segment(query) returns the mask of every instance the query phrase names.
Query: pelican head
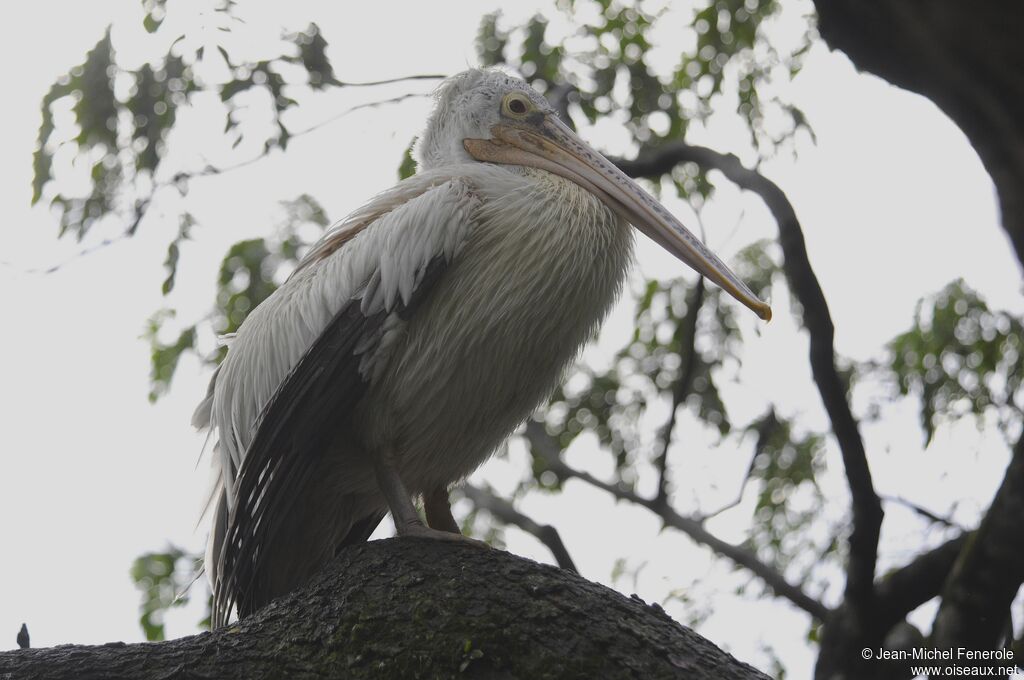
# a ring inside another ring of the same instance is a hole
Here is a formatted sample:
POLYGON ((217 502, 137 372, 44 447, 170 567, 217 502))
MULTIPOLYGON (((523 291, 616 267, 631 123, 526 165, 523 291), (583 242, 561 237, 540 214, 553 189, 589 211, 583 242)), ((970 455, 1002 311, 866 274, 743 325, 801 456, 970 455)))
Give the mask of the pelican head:
POLYGON ((447 164, 475 161, 524 166, 542 169, 567 179, 590 191, 622 218, 633 225, 683 262, 718 285, 764 320, 771 319, 771 307, 761 300, 713 253, 662 205, 564 124, 544 97, 522 80, 498 71, 470 70, 448 80, 438 90, 436 108, 419 143, 417 151, 421 167, 430 168, 447 164))

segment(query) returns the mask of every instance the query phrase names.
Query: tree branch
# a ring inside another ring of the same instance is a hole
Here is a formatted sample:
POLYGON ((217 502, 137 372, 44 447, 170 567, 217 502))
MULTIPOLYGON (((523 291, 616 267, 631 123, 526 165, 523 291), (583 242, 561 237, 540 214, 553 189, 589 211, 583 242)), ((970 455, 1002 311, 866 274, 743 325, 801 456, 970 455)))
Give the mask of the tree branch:
POLYGON ((752 475, 758 454, 763 451, 770 437, 780 425, 773 406, 770 406, 766 416, 756 429, 757 437, 752 455, 735 498, 712 511, 700 514, 699 519, 702 523, 742 503, 743 495, 752 475))
POLYGON ((1015 445, 1004 479, 978 529, 963 547, 942 591, 942 603, 936 617, 932 635, 933 643, 939 646, 965 646, 977 649, 992 649, 1000 643, 1007 613, 1024 580, 1024 459, 1024 434, 1015 445))
POLYGON ((926 508, 901 497, 884 495, 880 497, 882 501, 904 506, 924 518, 934 523, 950 528, 958 529, 965 532, 965 528, 960 526, 948 518, 940 516, 926 508))
POLYGON ((415 75, 404 76, 374 81, 357 82, 339 81, 335 80, 333 84, 342 87, 369 87, 395 83, 422 80, 441 80, 447 77, 445 74, 413 74, 415 75))
POLYGON ((674 385, 670 414, 660 438, 662 443, 661 450, 655 461, 658 477, 658 488, 655 503, 665 507, 669 506, 667 473, 668 455, 671 445, 677 417, 677 412, 690 394, 694 377, 696 364, 696 338, 699 312, 703 305, 705 289, 703 276, 696 283, 685 321, 676 329, 676 338, 678 342, 678 352, 684 361, 681 372, 674 385))
POLYGON ((531 518, 520 512, 508 501, 493 494, 490 490, 464 483, 459 489, 477 508, 485 510, 501 522, 517 526, 542 542, 549 549, 560 568, 579 573, 557 530, 552 526, 539 524, 531 518))
POLYGON ((216 678, 226 680, 360 678, 629 678, 712 680, 769 680, 767 676, 738 661, 670 618, 661 610, 565 571, 498 551, 440 541, 408 539, 367 542, 341 551, 309 585, 277 600, 250 617, 208 633, 160 643, 67 646, 0 653, 0 677, 23 680, 216 678))
POLYGON ((849 540, 850 551, 845 592, 845 601, 855 609, 871 610, 877 550, 883 511, 874 488, 862 440, 846 396, 846 385, 835 367, 834 328, 825 298, 809 261, 801 227, 791 203, 779 187, 759 173, 744 167, 735 155, 723 154, 708 148, 677 142, 664 145, 634 161, 615 161, 624 173, 634 177, 660 177, 681 162, 694 162, 703 167, 718 170, 740 187, 758 193, 778 223, 784 258, 784 267, 791 289, 803 308, 803 319, 810 336, 810 361, 813 377, 831 422, 833 431, 840 448, 852 499, 853 528, 849 540))
POLYGON ((877 617, 875 625, 885 632, 916 608, 940 594, 957 557, 967 542, 969 534, 964 533, 929 551, 919 555, 906 565, 886 575, 876 583, 877 617))
POLYGON ((786 599, 818 620, 825 620, 830 612, 828 608, 804 592, 799 586, 789 583, 781 573, 759 559, 750 551, 740 546, 729 543, 713 535, 696 520, 681 515, 669 506, 662 507, 653 499, 644 498, 623 485, 607 483, 585 472, 572 468, 562 461, 558 445, 546 432, 543 425, 535 421, 528 421, 525 430, 525 436, 530 443, 532 451, 561 479, 575 478, 601 489, 615 497, 649 509, 661 518, 665 525, 681 531, 694 540, 751 572, 763 581, 778 596, 786 599))

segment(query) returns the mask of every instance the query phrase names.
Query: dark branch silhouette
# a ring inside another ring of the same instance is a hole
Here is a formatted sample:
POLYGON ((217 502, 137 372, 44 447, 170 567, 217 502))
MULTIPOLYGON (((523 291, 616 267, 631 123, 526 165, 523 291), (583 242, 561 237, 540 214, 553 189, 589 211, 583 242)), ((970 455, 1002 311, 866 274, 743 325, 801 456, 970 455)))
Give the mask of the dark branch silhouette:
POLYGON ((679 376, 676 380, 673 389, 669 418, 660 436, 661 449, 655 461, 658 477, 658 491, 654 502, 667 507, 669 502, 668 467, 668 457, 672 442, 678 411, 691 392, 696 366, 696 341, 699 313, 703 305, 705 290, 703 277, 701 277, 695 287, 688 305, 687 319, 677 328, 676 336, 679 342, 678 351, 684 362, 679 376))
POLYGON ((777 595, 786 599, 818 620, 824 620, 829 614, 829 609, 794 584, 789 583, 781 573, 761 560, 752 552, 740 546, 729 543, 712 534, 699 521, 684 516, 651 498, 645 498, 623 485, 604 482, 583 471, 577 470, 567 465, 560 457, 558 444, 546 432, 543 425, 531 420, 525 427, 525 435, 535 456, 540 457, 552 472, 561 479, 575 478, 605 491, 617 498, 649 509, 661 518, 665 525, 683 532, 697 542, 706 546, 757 576, 777 595))
POLYGON ((578 570, 558 532, 553 526, 540 524, 531 518, 517 510, 510 502, 494 494, 488 489, 466 484, 458 489, 479 509, 485 510, 502 523, 516 526, 537 538, 549 549, 559 567, 577 573, 578 570))
POLYGON ((707 169, 716 169, 740 187, 754 192, 762 198, 777 221, 784 258, 784 269, 792 290, 802 307, 804 324, 810 334, 810 361, 813 375, 841 451, 852 499, 853 528, 849 540, 850 550, 845 598, 849 605, 867 610, 872 606, 874 577, 878 541, 883 512, 872 481, 862 440, 847 398, 847 387, 835 366, 834 328, 825 297, 809 262, 801 227, 791 203, 779 187, 759 173, 744 166, 736 156, 682 143, 672 143, 651 151, 634 161, 616 161, 620 168, 632 177, 660 177, 681 162, 694 162, 707 169))
POLYGON ((942 592, 942 602, 935 620, 932 641, 939 646, 967 646, 979 649, 992 649, 1004 642, 1005 624, 1011 605, 1024 582, 1024 465, 1024 435, 1015 446, 1003 481, 976 532, 960 553, 942 592))
POLYGON ((877 603, 877 626, 886 630, 897 623, 919 606, 939 595, 958 555, 968 541, 968 534, 961 534, 931 550, 916 556, 911 562, 879 579, 876 585, 877 603))
POLYGON ((963 531, 965 529, 949 518, 941 516, 918 504, 912 502, 904 498, 895 496, 882 495, 880 498, 884 502, 902 506, 909 509, 916 514, 933 523, 942 525, 948 528, 954 528, 963 531))

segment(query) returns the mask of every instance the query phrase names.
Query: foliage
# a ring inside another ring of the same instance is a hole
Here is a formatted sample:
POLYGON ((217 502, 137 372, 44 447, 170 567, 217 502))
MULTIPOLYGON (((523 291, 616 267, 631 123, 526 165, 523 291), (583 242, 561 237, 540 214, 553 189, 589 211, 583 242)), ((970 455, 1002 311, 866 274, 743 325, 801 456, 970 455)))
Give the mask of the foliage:
POLYGON ((326 55, 326 43, 315 24, 283 35, 279 44, 270 46, 267 57, 251 60, 232 55, 243 50, 232 41, 232 31, 243 24, 234 2, 222 2, 209 14, 201 4, 173 3, 173 11, 185 15, 180 21, 164 23, 169 10, 165 2, 146 0, 143 24, 151 39, 154 56, 135 68, 119 63, 109 29, 80 64, 58 79, 42 102, 42 121, 34 157, 33 204, 46 198, 59 218, 60 235, 72 234, 80 240, 101 220, 120 226, 127 236, 135 233, 155 201, 173 209, 188 195, 190 178, 220 172, 222 168, 210 164, 206 155, 220 155, 241 145, 246 136, 241 110, 243 103, 250 114, 255 101, 268 102, 276 133, 258 142, 262 153, 285 148, 292 134, 283 119, 303 94, 340 84, 326 55), (168 153, 167 140, 176 129, 179 114, 207 93, 215 93, 223 103, 225 119, 221 147, 184 159, 168 153), (220 30, 225 40, 210 51, 205 40, 184 32, 168 34, 168 25, 189 25, 189 19, 220 30), (85 192, 71 191, 65 187, 83 184, 89 188, 85 192), (209 75, 224 70, 231 74, 225 80, 209 75))
POLYGON ((694 309, 692 288, 683 278, 664 283, 648 281, 636 313, 636 328, 632 341, 618 353, 610 369, 602 371, 581 363, 565 385, 557 389, 543 411, 548 431, 565 450, 582 431, 593 431, 602 445, 614 456, 616 471, 630 488, 635 481, 635 467, 643 456, 650 462, 658 455, 653 442, 644 440, 643 434, 649 430, 642 423, 649 405, 665 399, 679 381, 684 365, 692 365, 691 390, 683 402, 700 419, 718 429, 723 435, 729 432, 731 424, 717 388, 714 373, 727 358, 734 358, 739 332, 728 308, 717 305, 719 291, 707 292, 708 304, 694 309), (686 342, 687 328, 699 316, 700 334, 710 340, 701 348, 695 348, 686 342))
MULTIPOLYGON (((179 359, 187 352, 197 352, 206 364, 217 365, 226 353, 226 348, 222 343, 213 354, 203 354, 198 342, 200 323, 206 323, 216 336, 228 336, 236 331, 248 312, 269 296, 283 281, 308 246, 328 224, 328 219, 319 203, 309 195, 303 195, 294 200, 281 202, 283 217, 274 236, 250 239, 234 244, 224 256, 218 272, 215 305, 207 319, 181 328, 170 342, 161 340, 161 335, 171 330, 168 322, 175 318, 175 311, 164 308, 150 318, 145 336, 151 344, 151 385, 150 400, 154 401, 169 389, 179 359)), ((177 259, 177 239, 169 248, 168 263, 177 259)), ((169 268, 169 281, 173 283, 173 268, 169 268)), ((184 236, 178 238, 187 238, 187 230, 183 229, 184 236)))
MULTIPOLYGON (((810 44, 810 29, 784 55, 764 36, 764 28, 780 10, 778 2, 724 0, 694 4, 685 20, 661 3, 569 0, 557 4, 574 28, 569 36, 554 34, 546 17, 537 15, 522 29, 503 26, 500 13, 485 17, 477 41, 482 63, 511 65, 554 101, 557 109, 581 115, 591 125, 608 116, 624 122, 638 155, 669 141, 685 140, 695 125, 723 113, 728 103, 749 129, 752 148, 761 156, 770 155, 800 128, 809 128, 801 111, 767 94, 773 79, 794 77, 810 44), (673 24, 673 46, 683 46, 674 60, 657 59, 659 25, 673 24), (769 106, 789 122, 771 132, 764 123, 769 106)), ((735 428, 717 387, 727 368, 738 365, 742 338, 729 306, 719 304, 718 288, 698 294, 682 280, 665 283, 650 281, 639 298, 634 340, 619 352, 608 371, 581 364, 541 411, 549 433, 564 450, 582 432, 591 432, 614 458, 616 482, 633 490, 644 466, 657 467, 658 460, 675 436, 676 414, 671 414, 665 430, 655 439, 649 438, 651 406, 677 405, 720 434, 722 447, 739 447, 753 433, 758 444, 748 477, 758 485, 758 498, 748 543, 769 561, 784 569, 795 546, 782 544, 812 524, 824 501, 814 479, 823 464, 823 439, 815 433, 797 434, 790 422, 778 418, 771 406, 765 417, 735 428), (796 510, 789 500, 805 486, 812 490, 796 510)), ((759 242, 742 249, 735 261, 737 272, 759 296, 766 297, 778 270, 769 243, 759 242)), ((672 170, 670 178, 678 194, 698 209, 712 196, 713 186, 704 171, 689 163, 672 170)), ((548 469, 542 456, 534 456, 532 485, 549 490, 560 490, 562 481, 548 469)), ((835 555, 835 543, 816 547, 823 556, 835 555)))
MULTIPOLYGON (((132 580, 141 592, 140 624, 148 641, 165 640, 164 615, 168 609, 186 605, 189 600, 189 588, 198 575, 200 561, 197 556, 190 555, 178 547, 170 546, 166 551, 146 553, 135 559, 130 572, 132 580)), ((199 625, 209 629, 209 616, 199 625)))
POLYGON ((755 453, 749 472, 749 478, 758 482, 757 500, 754 509, 754 526, 747 542, 762 558, 785 569, 796 556, 817 554, 821 557, 832 555, 837 547, 833 541, 819 547, 804 532, 821 513, 825 500, 817 482, 818 475, 824 469, 825 447, 824 436, 816 433, 799 434, 791 421, 781 419, 770 409, 767 414, 750 424, 748 431, 756 434, 755 453))
POLYGON ((918 303, 911 328, 893 339, 888 345, 889 355, 885 368, 901 395, 912 394, 920 398, 920 418, 927 442, 931 441, 939 424, 968 415, 979 417, 992 415, 1004 432, 1020 422, 1021 411, 1017 401, 1024 376, 1024 328, 1019 320, 1006 312, 990 310, 985 301, 959 278, 933 296, 918 303))
MULTIPOLYGON (((288 125, 291 110, 310 105, 316 92, 350 85, 338 80, 328 56, 329 44, 314 23, 263 45, 259 54, 248 54, 234 38, 248 30, 234 1, 220 2, 206 19, 219 35, 214 41, 171 30, 168 14, 198 11, 187 4, 143 0, 143 27, 150 36, 155 55, 137 66, 120 63, 110 31, 46 94, 34 160, 33 202, 48 202, 57 216, 60 234, 80 239, 106 222, 130 237, 156 213, 169 233, 162 293, 175 291, 182 249, 198 225, 188 205, 190 182, 287 150, 290 140, 303 132, 288 125), (204 97, 224 114, 212 147, 195 157, 174 151, 190 146, 176 138, 183 113, 204 97), (270 126, 254 124, 260 111, 270 117, 270 126)), ((808 583, 841 558, 836 526, 820 535, 825 498, 818 484, 833 443, 766 399, 759 416, 745 421, 731 413, 723 396, 742 365, 744 336, 730 306, 720 304, 721 291, 679 280, 638 284, 635 333, 605 367, 580 363, 537 415, 563 453, 584 435, 613 461, 610 484, 637 494, 642 477, 659 476, 659 497, 675 511, 680 503, 671 493, 671 478, 701 451, 681 451, 689 433, 713 433, 720 449, 749 452, 750 460, 735 506, 747 499, 751 515, 744 547, 783 575, 808 583)), ((483 18, 476 42, 481 64, 514 67, 550 99, 569 124, 596 126, 611 119, 626 128, 628 153, 643 154, 669 142, 689 141, 717 118, 738 118, 749 133, 738 153, 758 161, 780 151, 800 129, 813 134, 801 110, 777 97, 775 85, 795 76, 814 37, 810 25, 791 42, 768 37, 784 5, 776 0, 700 0, 672 5, 652 0, 556 0, 551 11, 513 27, 498 13, 483 18)), ((926 442, 940 424, 968 416, 993 420, 1008 433, 1021 424, 1018 396, 1024 374, 1021 321, 1006 312, 994 311, 960 279, 919 305, 911 328, 888 343, 885 362, 846 368, 846 379, 873 372, 893 384, 892 398, 917 397, 926 442)), ((152 349, 151 401, 168 391, 181 357, 193 352, 211 366, 223 359, 225 348, 212 349, 212 337, 234 333, 247 314, 274 291, 330 220, 313 196, 281 201, 282 218, 230 247, 220 263, 212 309, 205 318, 180 321, 171 305, 151 316, 146 334, 152 349)), ((149 640, 163 638, 163 612, 175 605, 191 574, 190 557, 174 547, 136 559, 131 575, 142 592, 141 624, 149 640)), ((741 250, 732 265, 762 299, 781 282, 776 245, 759 241, 741 250)), ((694 164, 680 164, 664 178, 698 212, 715 195, 712 179, 694 164)), ((562 491, 566 471, 532 450, 531 463, 515 494, 562 491)), ((474 508, 463 524, 500 539, 499 527, 482 525, 474 508)), ((416 172, 410 144, 397 168, 400 179, 416 172)), ((640 574, 623 559, 617 564, 613 579, 640 574)), ((701 524, 715 514, 687 508, 701 524)), ((668 597, 687 601, 680 589, 668 597)))
MULTIPOLYGON (((639 299, 632 342, 619 351, 608 370, 600 370, 581 362, 567 381, 540 410, 548 433, 564 451, 583 432, 593 433, 603 449, 614 457, 615 482, 634 491, 642 470, 655 468, 666 444, 687 438, 677 427, 651 438, 650 416, 652 407, 660 410, 666 403, 690 413, 699 424, 692 426, 716 429, 722 449, 742 449, 744 440, 754 439, 754 451, 744 486, 752 483, 757 492, 747 544, 764 560, 785 571, 794 556, 815 553, 822 559, 837 555, 834 540, 821 544, 804 533, 820 515, 825 499, 817 484, 817 476, 824 468, 825 442, 820 433, 800 432, 792 421, 779 417, 771 406, 766 414, 738 427, 732 421, 719 391, 719 381, 739 364, 742 344, 741 333, 729 306, 720 304, 721 291, 717 288, 706 291, 679 278, 670 282, 648 281, 639 299)), ((761 242, 744 249, 739 259, 746 266, 757 266, 763 276, 753 280, 760 294, 767 292, 776 268, 761 242)), ((534 456, 531 486, 550 491, 560 490, 563 481, 549 469, 543 456, 534 456)), ((676 423, 676 415, 670 415, 669 425, 676 423)), ((802 564, 803 569, 821 566, 802 564)))
MULTIPOLYGON (((722 115, 729 105, 748 127, 752 144, 760 155, 769 155, 799 129, 811 130, 801 110, 767 93, 773 81, 795 77, 811 44, 812 31, 808 27, 801 39, 782 52, 764 36, 764 27, 780 12, 780 4, 772 0, 716 0, 677 7, 655 2, 621 2, 617 0, 561 0, 556 6, 574 29, 567 35, 555 34, 547 17, 536 14, 524 28, 504 27, 500 12, 485 16, 478 37, 478 52, 484 65, 509 65, 519 70, 532 85, 556 100, 564 100, 564 111, 580 113, 590 125, 608 116, 625 123, 637 150, 656 147, 667 141, 685 139, 694 123, 722 115), (663 44, 666 26, 671 26, 671 48, 663 44), (768 118, 784 121, 770 126, 765 123, 768 118)), ((672 181, 681 197, 706 201, 713 187, 703 172, 692 166, 672 171, 672 181)))

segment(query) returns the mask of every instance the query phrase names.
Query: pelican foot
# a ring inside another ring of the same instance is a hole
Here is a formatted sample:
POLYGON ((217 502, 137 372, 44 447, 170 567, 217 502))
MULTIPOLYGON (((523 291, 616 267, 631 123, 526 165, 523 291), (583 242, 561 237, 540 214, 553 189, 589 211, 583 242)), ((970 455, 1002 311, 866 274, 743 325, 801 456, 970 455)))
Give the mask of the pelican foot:
POLYGON ((484 542, 464 535, 460 533, 453 533, 448 531, 433 529, 419 522, 413 523, 403 524, 396 527, 398 536, 401 537, 422 538, 456 543, 481 548, 490 549, 491 546, 484 542))

